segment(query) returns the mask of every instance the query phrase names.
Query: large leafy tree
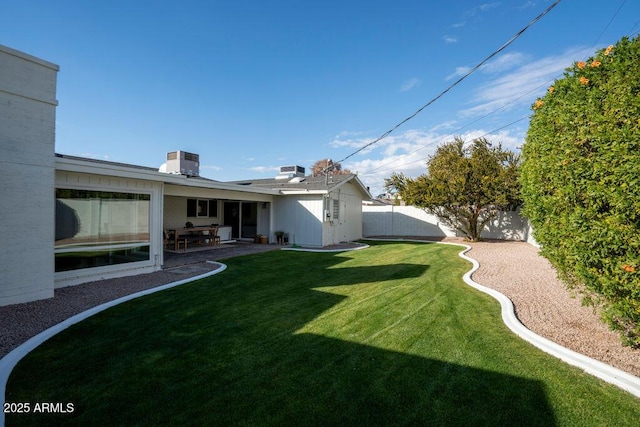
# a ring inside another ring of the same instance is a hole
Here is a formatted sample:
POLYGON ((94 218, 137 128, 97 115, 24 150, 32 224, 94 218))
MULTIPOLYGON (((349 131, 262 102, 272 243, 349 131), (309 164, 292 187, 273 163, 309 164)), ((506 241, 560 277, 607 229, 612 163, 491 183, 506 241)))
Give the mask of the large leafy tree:
POLYGON ((610 325, 620 331, 628 344, 640 347, 640 38, 623 38, 616 45, 600 50, 588 60, 574 63, 533 106, 534 111, 523 149, 522 188, 525 215, 531 220, 536 240, 542 245, 542 254, 547 257, 570 286, 577 286, 585 291, 586 301, 601 302, 604 309, 603 315, 610 325))
POLYGON ((437 216, 444 223, 462 233, 468 240, 478 241, 485 225, 494 218, 500 210, 512 210, 520 204, 518 179, 519 167, 519 157, 511 151, 502 149, 501 145, 494 146, 483 137, 466 144, 460 137, 439 147, 427 162, 427 173, 414 179, 395 173, 385 182, 387 190, 396 192, 407 204, 422 208, 426 211, 437 216))
POLYGON ((338 162, 334 162, 330 159, 323 159, 315 162, 312 166, 312 176, 336 175, 351 174, 351 171, 347 169, 342 169, 342 165, 338 162))

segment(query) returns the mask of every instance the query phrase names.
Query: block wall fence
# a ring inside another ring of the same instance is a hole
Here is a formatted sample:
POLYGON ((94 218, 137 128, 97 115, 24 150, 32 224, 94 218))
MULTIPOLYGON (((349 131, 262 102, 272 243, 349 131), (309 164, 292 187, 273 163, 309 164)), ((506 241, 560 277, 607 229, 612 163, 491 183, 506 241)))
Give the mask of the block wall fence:
MULTIPOLYGON (((455 230, 444 225, 433 215, 428 214, 424 210, 410 206, 370 206, 364 205, 362 209, 363 213, 363 237, 380 236, 408 236, 438 238, 449 237, 461 237, 460 233, 455 230)), ((513 212, 501 212, 498 217, 485 226, 481 236, 486 239, 493 239, 519 241, 524 241, 537 246, 532 234, 532 230, 528 221, 520 215, 519 211, 513 212)))

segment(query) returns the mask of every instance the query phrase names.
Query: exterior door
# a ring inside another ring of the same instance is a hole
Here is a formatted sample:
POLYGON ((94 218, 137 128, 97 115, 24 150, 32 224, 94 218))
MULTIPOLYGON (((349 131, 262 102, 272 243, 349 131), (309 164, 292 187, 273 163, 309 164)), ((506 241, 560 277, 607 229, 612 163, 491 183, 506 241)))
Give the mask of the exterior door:
POLYGON ((240 202, 224 202, 224 225, 232 227, 232 231, 231 236, 234 239, 238 239, 240 236, 240 202))
POLYGON ((257 226, 258 206, 257 202, 242 202, 242 219, 241 228, 242 232, 240 238, 254 238, 257 233, 257 226))

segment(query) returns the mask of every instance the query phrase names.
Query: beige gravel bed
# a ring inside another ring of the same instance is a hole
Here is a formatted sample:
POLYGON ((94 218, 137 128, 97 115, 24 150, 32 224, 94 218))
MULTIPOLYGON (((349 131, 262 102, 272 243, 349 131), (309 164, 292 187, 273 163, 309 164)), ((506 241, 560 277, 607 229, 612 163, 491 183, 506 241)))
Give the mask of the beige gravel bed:
POLYGON ((640 376, 640 351, 622 345, 618 334, 612 331, 600 320, 599 315, 592 307, 581 306, 581 297, 567 290, 564 284, 557 278, 555 270, 545 258, 540 256, 537 248, 524 242, 488 241, 487 242, 467 243, 473 248, 466 254, 479 262, 480 267, 472 276, 473 280, 487 287, 497 290, 511 299, 514 304, 517 317, 526 327, 540 335, 568 348, 621 369, 636 376, 640 376))

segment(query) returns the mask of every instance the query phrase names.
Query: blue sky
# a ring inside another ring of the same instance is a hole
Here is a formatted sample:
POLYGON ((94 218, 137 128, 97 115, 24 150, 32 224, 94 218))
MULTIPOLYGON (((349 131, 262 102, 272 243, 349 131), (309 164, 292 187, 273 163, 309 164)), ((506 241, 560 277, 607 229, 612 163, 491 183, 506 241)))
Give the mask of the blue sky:
MULTIPOLYGON (((148 166, 160 167, 168 151, 183 150, 200 154, 202 176, 223 181, 276 176, 279 166, 295 164, 309 168, 317 159, 330 158, 338 162, 400 123, 507 41, 555 1, 550 0, 476 1, 430 1, 418 0, 370 1, 328 0, 321 2, 284 0, 184 1, 62 1, 4 0, 0 43, 60 65, 57 97, 56 152, 148 166)), ((514 150, 524 142, 532 103, 575 61, 585 59, 601 48, 640 31, 640 3, 636 0, 564 0, 495 58, 383 140, 344 161, 342 166, 356 172, 375 195, 382 192, 384 178, 398 171, 414 177, 426 171, 425 161, 437 146, 459 136, 469 140, 480 135, 514 150)))

